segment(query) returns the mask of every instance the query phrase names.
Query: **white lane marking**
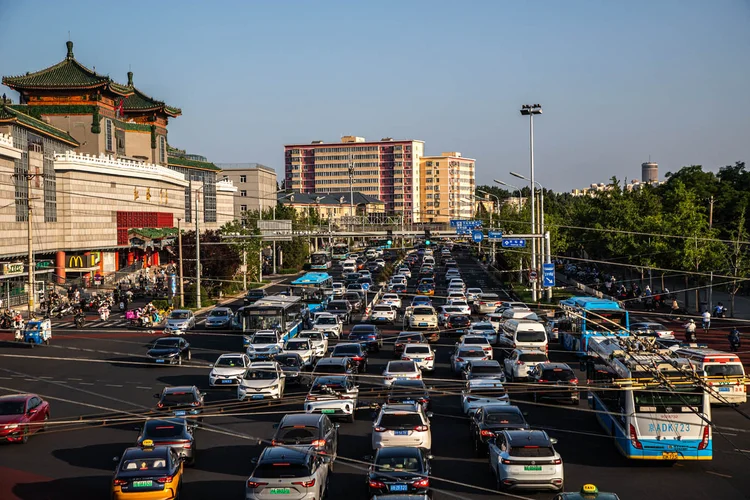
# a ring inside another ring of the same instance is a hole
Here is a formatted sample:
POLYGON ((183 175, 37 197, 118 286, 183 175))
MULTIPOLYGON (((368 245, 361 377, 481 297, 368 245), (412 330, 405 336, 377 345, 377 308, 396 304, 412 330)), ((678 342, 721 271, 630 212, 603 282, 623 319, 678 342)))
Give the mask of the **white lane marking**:
POLYGON ((119 387, 119 388, 123 387, 123 385, 119 384, 104 384, 108 387, 119 387))
POLYGON ((718 473, 713 471, 705 471, 706 473, 715 475, 720 477, 727 478, 732 478, 733 476, 725 474, 718 473))
POLYGON ((78 378, 68 377, 67 380, 80 381, 84 379, 78 378))
POLYGON ((0 376, 0 379, 5 380, 12 380, 12 377, 6 377, 2 376, 1 378, 0 376))
POLYGON ((36 382, 39 380, 37 379, 31 379, 28 378, 24 379, 24 381, 31 382, 36 382))
POLYGON ((43 379, 53 379, 53 377, 49 376, 39 376, 36 378, 43 379))
POLYGON ((735 448, 735 451, 743 453, 750 453, 750 450, 747 450, 735 448))
POLYGON ((94 383, 86 382, 79 382, 80 385, 85 385, 92 386, 96 385, 94 383))
POLYGON ((750 433, 750 429, 744 429, 734 428, 730 427, 716 426, 716 429, 723 430, 725 430, 737 432, 750 433))
POLYGON ((152 388, 148 386, 136 386, 136 388, 140 389, 151 390, 152 388))

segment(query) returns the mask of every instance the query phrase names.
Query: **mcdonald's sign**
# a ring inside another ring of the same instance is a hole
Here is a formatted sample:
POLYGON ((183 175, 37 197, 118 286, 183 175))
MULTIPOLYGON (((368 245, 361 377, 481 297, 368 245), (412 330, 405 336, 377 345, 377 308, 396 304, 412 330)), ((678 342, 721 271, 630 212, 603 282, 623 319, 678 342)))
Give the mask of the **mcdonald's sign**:
POLYGON ((69 269, 80 269, 84 268, 84 256, 78 255, 71 255, 67 257, 66 268, 69 269))
POLYGON ((72 255, 66 256, 66 269, 87 269, 92 268, 98 266, 100 259, 100 252, 93 252, 88 255, 72 255))

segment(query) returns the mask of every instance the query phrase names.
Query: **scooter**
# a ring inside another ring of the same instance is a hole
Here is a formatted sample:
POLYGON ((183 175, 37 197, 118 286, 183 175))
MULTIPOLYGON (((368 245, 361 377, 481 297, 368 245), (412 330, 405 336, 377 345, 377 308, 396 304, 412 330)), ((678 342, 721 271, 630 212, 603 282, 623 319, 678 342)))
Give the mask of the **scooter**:
POLYGON ((727 309, 726 307, 722 305, 722 306, 717 305, 714 309, 713 313, 713 317, 718 318, 725 318, 727 309))
POLYGON ((83 328, 84 325, 86 320, 85 321, 85 316, 82 314, 78 314, 80 315, 75 316, 74 321, 76 328, 83 328))
POLYGON ((98 311, 101 321, 105 321, 108 320, 110 313, 110 308, 106 306, 101 306, 98 311))

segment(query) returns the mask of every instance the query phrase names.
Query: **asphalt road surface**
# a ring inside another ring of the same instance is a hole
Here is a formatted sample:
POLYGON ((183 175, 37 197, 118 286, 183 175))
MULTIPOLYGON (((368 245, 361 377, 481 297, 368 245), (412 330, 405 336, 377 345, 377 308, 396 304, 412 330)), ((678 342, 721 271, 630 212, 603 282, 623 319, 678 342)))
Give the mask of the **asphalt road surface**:
MULTIPOLYGON (((135 442, 137 426, 154 406, 153 395, 167 385, 196 385, 208 393, 207 427, 197 431, 197 463, 185 472, 182 499, 243 498, 245 481, 252 469, 251 459, 263 449, 257 440, 271 437, 273 424, 288 412, 301 410, 305 389, 289 387, 282 402, 237 402, 234 390, 208 390, 208 367, 221 353, 241 350, 241 338, 237 333, 203 330, 201 326, 186 335, 193 348, 193 360, 182 366, 151 366, 143 363, 147 344, 157 336, 146 331, 123 328, 116 314, 108 322, 80 330, 58 327, 51 345, 34 348, 12 344, 7 333, 0 333, 0 395, 20 391, 38 393, 51 402, 52 424, 49 431, 32 436, 26 445, 0 445, 0 500, 43 500, 109 498, 113 458, 135 442)), ((560 441, 556 446, 564 460, 566 490, 577 490, 585 483, 595 483, 603 491, 616 491, 622 498, 737 499, 750 498, 750 421, 741 412, 750 413, 750 407, 714 408, 714 460, 705 462, 663 463, 638 463, 623 459, 582 402, 579 407, 533 404, 521 396, 511 397, 525 412, 533 427, 545 429, 560 441)), ((455 339, 445 337, 439 342, 436 369, 430 377, 438 390, 433 396, 433 475, 434 499, 485 499, 506 497, 494 490, 494 481, 485 458, 476 457, 468 437, 468 427, 459 406, 460 381, 449 371, 449 351, 455 339)), ((339 458, 331 484, 330 499, 367 498, 363 456, 370 454, 371 410, 361 409, 354 424, 340 424, 339 458)), ((458 258, 467 286, 497 291, 499 285, 468 256, 458 258)), ((391 344, 398 327, 383 328, 386 349, 371 356, 368 374, 379 375, 392 355, 391 344)), ((377 400, 377 387, 363 382, 361 400, 377 400)), ((553 494, 520 492, 506 498, 550 499, 553 494)), ((553 345, 550 352, 553 360, 570 360, 553 345)), ((444 294, 444 288, 438 287, 436 295, 444 294)))

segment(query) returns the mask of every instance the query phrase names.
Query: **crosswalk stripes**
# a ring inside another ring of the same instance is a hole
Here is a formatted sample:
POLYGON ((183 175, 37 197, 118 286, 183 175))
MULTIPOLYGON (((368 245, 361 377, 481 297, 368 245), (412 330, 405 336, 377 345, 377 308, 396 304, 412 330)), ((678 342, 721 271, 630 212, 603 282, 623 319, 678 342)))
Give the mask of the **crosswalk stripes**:
POLYGON ((104 322, 98 319, 84 322, 83 328, 77 328, 72 319, 67 320, 65 319, 60 319, 56 320, 52 320, 52 325, 53 331, 56 329, 71 329, 78 330, 85 329, 110 328, 108 329, 117 328, 126 328, 130 326, 128 320, 124 319, 111 319, 104 322))

